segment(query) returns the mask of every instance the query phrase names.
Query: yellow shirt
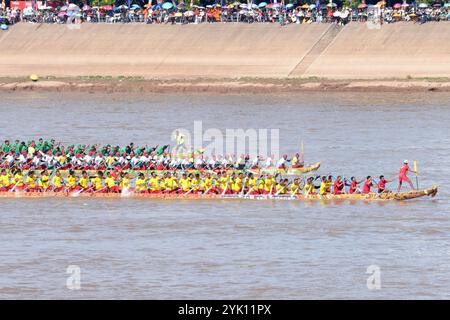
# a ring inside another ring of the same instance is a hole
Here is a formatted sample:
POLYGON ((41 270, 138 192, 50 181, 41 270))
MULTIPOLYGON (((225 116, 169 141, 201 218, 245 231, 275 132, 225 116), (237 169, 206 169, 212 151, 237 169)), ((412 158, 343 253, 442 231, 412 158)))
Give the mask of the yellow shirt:
POLYGON ((103 188, 103 185, 102 178, 101 178, 97 176, 98 177, 96 177, 91 180, 93 185, 94 185, 95 189, 95 190, 99 190, 103 188))
POLYGON ((165 189, 170 190, 175 190, 177 186, 177 183, 176 178, 172 177, 168 178, 166 178, 164 179, 164 183, 165 189))
POLYGON ((191 184, 193 188, 193 190, 199 190, 200 186, 200 182, 197 178, 193 178, 191 181, 191 184))
POLYGON ((302 188, 299 184, 292 183, 290 186, 290 190, 291 194, 292 194, 301 193, 299 192, 303 189, 302 188))
POLYGON ((319 191, 320 195, 325 195, 327 192, 328 187, 328 183, 327 182, 323 182, 320 185, 320 187, 319 191))
POLYGON ((121 189, 122 188, 128 188, 130 185, 130 179, 126 177, 123 177, 120 181, 119 185, 121 189))
POLYGON ((69 175, 67 178, 67 186, 71 188, 76 186, 76 177, 72 175, 69 175))
POLYGON ((88 186, 88 178, 86 177, 81 176, 79 180, 79 184, 82 188, 86 189, 88 186))
POLYGON ((315 189, 314 185, 312 184, 306 183, 304 187, 305 193, 306 194, 313 194, 315 189))
POLYGON ((27 176, 26 181, 27 186, 30 188, 35 188, 36 186, 36 177, 34 176, 27 176))
POLYGON ((62 178, 60 176, 56 176, 56 175, 52 178, 52 182, 54 186, 54 187, 58 188, 61 187, 62 183, 62 178))
POLYGON ((260 191, 264 189, 265 189, 265 182, 262 178, 259 183, 259 186, 258 187, 260 191))
POLYGON ((15 173, 14 180, 14 184, 17 184, 17 186, 22 186, 24 185, 23 176, 24 178, 23 174, 19 173, 17 173, 16 175, 15 173))
POLYGON ((66 157, 64 156, 59 156, 57 159, 58 162, 60 162, 58 163, 62 165, 65 164, 66 160, 66 157))
POLYGON ((211 188, 213 183, 213 182, 212 178, 206 178, 202 180, 201 185, 204 190, 207 190, 211 188))
POLYGON ((135 190, 138 191, 145 191, 147 189, 146 182, 146 178, 137 178, 135 184, 135 190))
POLYGON ((29 146, 28 149, 28 155, 34 155, 35 151, 35 148, 31 146, 29 146))
POLYGON ((275 187, 276 184, 276 180, 273 178, 266 178, 264 181, 264 190, 269 192, 274 189, 271 187, 275 187))
POLYGON ((277 184, 276 187, 276 193, 281 194, 285 194, 288 188, 287 185, 285 185, 277 184))
POLYGON ((298 163, 298 159, 295 155, 291 160, 291 165, 296 165, 298 163))
POLYGON ((106 162, 108 165, 112 165, 114 163, 115 159, 114 157, 110 156, 106 158, 106 162))
POLYGON ((191 182, 189 178, 182 178, 181 180, 180 178, 180 183, 183 191, 189 191, 191 188, 191 182))
POLYGON ((227 176, 223 176, 218 179, 218 183, 220 184, 220 188, 223 189, 225 189, 227 185, 228 179, 228 177, 227 176))
POLYGON ((107 177, 105 180, 105 184, 110 188, 115 187, 116 185, 115 178, 113 177, 107 177))
POLYGON ((156 191, 161 190, 160 183, 159 185, 160 179, 159 177, 151 177, 149 178, 150 190, 152 191, 156 191))
POLYGON ((9 174, 4 174, 6 175, 1 175, 0 178, 0 187, 8 187, 10 184, 10 178, 9 174))
POLYGON ((50 176, 48 175, 42 175, 39 181, 39 186, 42 187, 46 189, 49 187, 50 183, 49 184, 50 180, 50 176))
POLYGON ((253 190, 254 191, 258 190, 258 186, 257 185, 258 179, 254 177, 255 178, 251 178, 247 180, 247 185, 249 188, 249 190, 253 190))
POLYGON ((241 191, 242 189, 243 184, 243 180, 239 177, 238 176, 235 180, 233 185, 232 186, 232 190, 235 191, 241 191))

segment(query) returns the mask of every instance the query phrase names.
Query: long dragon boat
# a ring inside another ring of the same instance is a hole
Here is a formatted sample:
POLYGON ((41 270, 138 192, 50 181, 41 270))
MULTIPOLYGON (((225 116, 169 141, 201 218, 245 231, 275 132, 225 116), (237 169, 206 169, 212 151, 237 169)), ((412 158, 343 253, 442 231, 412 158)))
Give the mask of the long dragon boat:
POLYGON ((381 201, 394 200, 401 201, 414 199, 428 196, 435 197, 438 191, 438 187, 434 186, 426 189, 394 193, 396 192, 360 194, 344 194, 336 195, 332 194, 322 195, 314 194, 306 195, 302 194, 294 195, 231 195, 209 194, 157 194, 125 192, 121 193, 84 193, 74 192, 70 193, 66 192, 21 192, 17 191, 11 192, 0 192, 0 198, 63 198, 72 197, 95 198, 108 198, 113 199, 128 198, 151 199, 184 200, 182 199, 195 200, 224 200, 240 199, 255 200, 351 200, 374 201, 381 201))

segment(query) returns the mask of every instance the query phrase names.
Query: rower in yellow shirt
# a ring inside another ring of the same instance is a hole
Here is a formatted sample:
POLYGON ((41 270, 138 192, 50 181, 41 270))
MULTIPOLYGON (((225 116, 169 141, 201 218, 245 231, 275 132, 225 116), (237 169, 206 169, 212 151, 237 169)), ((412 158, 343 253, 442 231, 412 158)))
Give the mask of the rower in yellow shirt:
POLYGON ((264 194, 273 194, 277 184, 276 179, 272 176, 274 175, 269 174, 267 178, 264 179, 264 194))
POLYGON ((107 186, 106 192, 113 193, 119 193, 120 191, 120 189, 112 172, 109 172, 108 175, 105 180, 106 188, 107 186))
POLYGON ((58 192, 63 191, 65 187, 64 184, 63 179, 62 179, 60 171, 56 171, 55 174, 52 179, 53 189, 54 192, 58 192))
POLYGON ((119 185, 120 190, 128 190, 130 186, 130 178, 129 173, 122 173, 120 180, 119 185))
POLYGON ((39 188, 40 190, 45 192, 49 189, 50 185, 50 175, 47 170, 43 170, 41 174, 41 176, 38 182, 39 188))
POLYGON ((135 192, 140 193, 144 193, 148 191, 147 188, 147 181, 143 173, 139 173, 138 177, 136 178, 135 185, 135 192))
POLYGON ((320 185, 319 192, 320 195, 326 195, 328 192, 329 184, 327 179, 324 175, 322 178, 322 181, 320 185))
POLYGON ((16 170, 13 178, 11 182, 13 185, 12 189, 13 188, 15 188, 15 190, 21 190, 25 188, 24 181, 24 176, 21 170, 16 170))
POLYGON ((258 179, 251 173, 250 172, 248 179, 248 194, 253 195, 258 194, 258 179))
POLYGON ((264 194, 265 192, 265 178, 261 177, 259 181, 258 189, 259 193, 260 194, 264 194))
POLYGON ((293 195, 301 194, 302 188, 301 183, 301 179, 297 178, 295 178, 291 184, 289 190, 290 188, 290 194, 293 195))
POLYGON ((288 179, 281 179, 279 183, 276 184, 276 186, 275 190, 276 190, 275 194, 278 195, 283 195, 287 193, 288 189, 288 179))
POLYGON ((12 188, 13 184, 12 186, 10 179, 10 175, 5 171, 7 170, 3 169, 1 170, 0 181, 0 191, 4 192, 10 190, 10 188, 12 188))
POLYGON ((66 180, 66 187, 67 191, 71 192, 77 190, 77 178, 74 171, 70 170, 69 173, 69 174, 66 180))
POLYGON ((210 174, 208 173, 206 173, 204 178, 201 181, 200 185, 200 189, 204 194, 209 193, 211 193, 213 188, 213 180, 210 174))
POLYGON ((153 193, 161 193, 160 179, 158 175, 154 172, 152 172, 150 178, 149 177, 150 192, 153 193))
POLYGON ((188 174, 184 173, 183 172, 182 177, 179 181, 181 188, 182 192, 186 192, 190 191, 191 187, 191 179, 186 175, 188 174))
POLYGON ((96 177, 95 176, 92 180, 91 178, 91 182, 93 186, 94 192, 102 192, 100 193, 106 192, 106 189, 103 184, 103 173, 102 171, 98 171, 96 177))
POLYGON ((313 177, 309 177, 306 182, 304 188, 304 194, 305 196, 312 195, 316 194, 315 189, 319 188, 314 185, 314 179, 313 177))
POLYGON ((229 185, 229 176, 225 174, 220 173, 218 176, 217 182, 219 186, 219 190, 217 190, 221 193, 226 189, 228 190, 227 186, 229 185))
POLYGON ((234 182, 232 186, 232 191, 234 194, 238 194, 241 193, 243 186, 243 182, 244 178, 243 173, 239 173, 237 177, 234 180, 234 182))
POLYGON ((199 193, 200 191, 200 176, 197 172, 191 179, 191 183, 192 191, 194 193, 199 193))
POLYGON ((172 193, 176 191, 178 187, 177 180, 170 172, 166 173, 163 184, 164 184, 164 192, 168 193, 172 193))
POLYGON ((79 179, 78 184, 79 190, 83 190, 82 192, 88 189, 89 179, 89 178, 86 171, 84 170, 83 169, 81 177, 79 179))
POLYGON ((32 170, 30 171, 29 171, 25 181, 26 181, 26 188, 27 192, 34 192, 38 191, 37 181, 37 177, 34 171, 32 170))

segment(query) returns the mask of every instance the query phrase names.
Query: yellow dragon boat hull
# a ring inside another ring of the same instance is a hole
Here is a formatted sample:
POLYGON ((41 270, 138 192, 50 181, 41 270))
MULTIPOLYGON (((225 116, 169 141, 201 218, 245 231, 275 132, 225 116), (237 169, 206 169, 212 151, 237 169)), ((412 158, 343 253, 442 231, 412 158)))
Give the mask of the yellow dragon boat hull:
POLYGON ((279 195, 275 196, 261 195, 242 195, 194 194, 159 194, 137 193, 130 192, 122 193, 80 193, 74 192, 70 193, 66 192, 0 192, 0 198, 63 198, 72 197, 95 198, 109 198, 113 199, 128 198, 153 199, 160 199, 179 200, 183 199, 196 200, 212 199, 219 200, 239 199, 260 200, 362 200, 366 201, 379 200, 383 201, 390 200, 395 200, 400 201, 414 199, 427 196, 431 197, 435 197, 438 191, 438 187, 434 186, 426 189, 395 193, 393 192, 378 194, 379 193, 359 194, 347 194, 335 195, 331 194, 323 196, 315 194, 313 195, 279 195))

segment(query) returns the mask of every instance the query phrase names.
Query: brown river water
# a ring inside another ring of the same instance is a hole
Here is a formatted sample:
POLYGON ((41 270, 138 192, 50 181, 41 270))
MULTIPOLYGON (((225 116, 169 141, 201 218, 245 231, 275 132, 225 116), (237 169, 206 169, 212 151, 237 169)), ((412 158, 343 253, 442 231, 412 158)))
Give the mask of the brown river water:
POLYGON ((0 115, 1 139, 53 137, 66 143, 159 144, 168 143, 171 130, 180 127, 191 129, 195 120, 202 120, 204 128, 279 128, 281 153, 297 152, 300 139, 304 140, 306 162, 323 161, 319 173, 364 176, 395 176, 403 159, 416 159, 419 165, 421 186, 440 185, 437 198, 398 202, 357 202, 353 203, 243 200, 193 201, 71 198, 63 199, 0 199, 0 298, 127 299, 184 299, 232 298, 237 299, 297 299, 328 298, 337 299, 450 298, 450 208, 448 184, 450 174, 449 157, 450 93, 325 93, 258 95, 150 95, 27 93, 1 93, 0 115), (77 265, 80 272, 80 290, 70 290, 66 285, 69 265, 77 265), (380 270, 378 290, 367 285, 369 265, 380 270))

